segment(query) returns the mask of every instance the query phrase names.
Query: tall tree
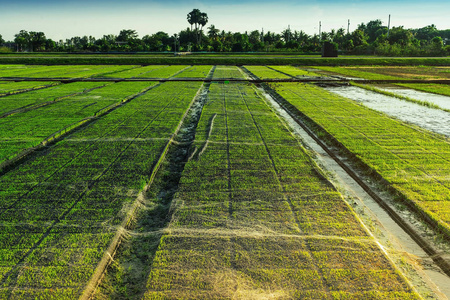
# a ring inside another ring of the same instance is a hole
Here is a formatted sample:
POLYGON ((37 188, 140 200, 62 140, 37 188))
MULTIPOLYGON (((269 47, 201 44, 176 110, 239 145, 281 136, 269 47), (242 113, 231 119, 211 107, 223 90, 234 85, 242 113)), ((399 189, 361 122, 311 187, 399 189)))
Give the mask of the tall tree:
POLYGON ((15 34, 15 37, 14 42, 16 43, 17 47, 17 51, 23 51, 23 50, 28 48, 29 46, 30 40, 30 36, 28 32, 24 30, 22 30, 17 34, 15 34))
POLYGON ((219 28, 218 30, 213 24, 208 27, 208 37, 213 40, 217 40, 219 32, 220 32, 219 28))
POLYGON ((45 45, 47 39, 46 38, 45 34, 42 32, 36 32, 30 31, 32 32, 29 32, 30 41, 32 49, 32 51, 37 51, 42 50, 42 49, 45 45))
POLYGON ((203 28, 207 23, 208 22, 208 18, 207 14, 202 12, 198 9, 193 9, 189 14, 188 12, 187 19, 188 22, 191 26, 191 31, 192 29, 192 25, 194 25, 194 29, 196 36, 197 47, 201 42, 202 32, 203 28))

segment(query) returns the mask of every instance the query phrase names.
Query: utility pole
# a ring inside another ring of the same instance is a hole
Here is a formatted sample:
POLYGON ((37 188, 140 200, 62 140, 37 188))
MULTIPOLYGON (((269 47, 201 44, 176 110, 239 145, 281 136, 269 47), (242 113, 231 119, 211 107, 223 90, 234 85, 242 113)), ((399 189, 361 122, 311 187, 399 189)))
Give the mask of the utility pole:
POLYGON ((321 38, 321 21, 319 21, 319 41, 321 38))
POLYGON ((290 25, 288 25, 288 42, 290 42, 290 32, 291 34, 290 29, 290 25))
POLYGON ((391 15, 389 14, 388 24, 388 28, 387 37, 389 37, 390 27, 390 23, 391 15))
POLYGON ((350 18, 349 20, 348 18, 348 25, 347 30, 347 34, 349 34, 350 18))
POLYGON ((176 55, 176 51, 177 41, 177 35, 175 32, 174 37, 174 55, 176 55))
POLYGON ((262 27, 261 36, 261 40, 263 44, 264 42, 264 30, 262 27))

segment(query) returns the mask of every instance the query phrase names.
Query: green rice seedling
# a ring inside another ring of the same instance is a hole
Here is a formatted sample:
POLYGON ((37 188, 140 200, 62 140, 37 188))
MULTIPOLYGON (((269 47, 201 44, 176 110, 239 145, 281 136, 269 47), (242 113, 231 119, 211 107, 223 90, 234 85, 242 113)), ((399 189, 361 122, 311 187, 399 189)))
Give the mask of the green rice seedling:
POLYGON ((292 77, 265 66, 245 66, 245 68, 256 76, 261 79, 287 79, 292 78, 292 77))
POLYGON ((383 114, 373 111, 342 97, 337 96, 313 86, 302 84, 280 84, 276 89, 278 93, 295 106, 303 114, 314 121, 323 128, 323 132, 327 132, 326 138, 332 137, 350 152, 355 160, 362 163, 370 170, 397 192, 402 200, 410 204, 413 209, 429 216, 428 221, 450 233, 448 219, 435 210, 431 211, 431 204, 437 201, 443 204, 442 211, 447 211, 445 201, 450 197, 449 190, 449 179, 444 174, 449 172, 450 145, 446 139, 424 131, 419 131, 397 120, 392 119, 383 114))
POLYGON ((309 157, 274 112, 250 85, 230 84, 212 84, 197 129, 198 146, 207 138, 209 143, 203 154, 190 160, 184 170, 179 189, 175 194, 171 219, 155 253, 155 258, 150 266, 144 298, 175 298, 181 295, 190 298, 230 298, 237 295, 250 297, 276 295, 291 298, 302 295, 316 295, 318 299, 331 297, 334 291, 353 294, 361 293, 360 283, 365 281, 368 287, 362 290, 374 294, 388 291, 415 295, 402 279, 381 250, 358 221, 352 210, 342 199, 340 195, 314 168, 309 157), (356 276, 361 276, 361 281, 349 286, 335 284, 335 274, 325 272, 335 272, 349 282, 356 276), (370 271, 361 268, 366 263, 371 267, 370 271), (211 129, 211 118, 216 115, 211 129), (217 136, 208 132, 220 132, 217 136), (209 244, 214 239, 218 244, 209 244), (213 128, 220 123, 220 129, 213 128))
MULTIPOLYGON (((1 249, 9 249, 11 254, 0 256, 0 265, 14 265, 6 270, 2 277, 3 285, 8 288, 8 296, 13 298, 19 295, 48 298, 80 296, 116 232, 124 217, 127 207, 147 182, 154 165, 180 120, 192 101, 199 87, 200 83, 166 83, 136 98, 78 131, 26 162, 1 177, 1 186, 10 186, 9 190, 1 195, 6 199, 14 195, 15 201, 8 202, 0 217, 2 225, 1 249), (53 294, 50 288, 59 288, 62 292, 53 294), (129 133, 121 129, 123 124, 128 124, 129 133), (25 174, 30 174, 25 184, 21 178, 25 174), (167 130, 158 130, 163 123, 167 130), (70 288, 72 294, 65 293, 70 288), (142 122, 143 116, 149 116, 142 122)), ((107 92, 97 96, 110 97, 107 92)), ((123 86, 123 93, 131 90, 123 86)), ((119 88, 116 93, 122 93, 119 88)))

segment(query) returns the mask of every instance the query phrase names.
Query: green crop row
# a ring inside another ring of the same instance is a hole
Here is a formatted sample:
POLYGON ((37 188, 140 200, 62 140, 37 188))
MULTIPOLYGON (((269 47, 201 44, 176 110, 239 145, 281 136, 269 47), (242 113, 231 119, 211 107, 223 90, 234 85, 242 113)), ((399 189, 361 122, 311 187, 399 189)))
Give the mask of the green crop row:
POLYGON ((388 75, 375 73, 366 71, 364 71, 357 69, 352 69, 344 67, 333 67, 315 66, 314 68, 316 69, 325 71, 342 75, 354 78, 361 78, 371 80, 396 80, 403 79, 403 78, 395 76, 388 75))
POLYGON ((90 89, 103 85, 102 83, 72 83, 70 84, 62 84, 40 90, 32 91, 15 95, 10 95, 0 98, 0 116, 4 116, 13 112, 25 110, 42 105, 47 102, 53 102, 70 96, 88 91, 90 89))
POLYGON ((449 85, 439 84, 432 84, 422 83, 416 84, 408 83, 410 84, 403 83, 399 83, 398 86, 402 86, 413 89, 431 93, 443 95, 448 96, 450 96, 450 87, 449 85))
POLYGON ((136 77, 139 78, 169 78, 174 76, 185 70, 190 68, 190 66, 184 65, 174 65, 172 66, 164 66, 163 68, 157 69, 151 72, 142 74, 136 77))
POLYGON ((0 215, 0 253, 1 283, 0 294, 14 299, 19 297, 54 299, 72 299, 80 296, 113 237, 126 212, 126 208, 147 182, 153 167, 199 88, 200 83, 164 83, 84 127, 53 146, 0 177, 0 185, 7 188, 0 190, 0 205, 2 209, 0 215))
POLYGON ((387 75, 399 77, 407 79, 420 79, 424 80, 429 79, 444 79, 449 77, 448 75, 449 71, 448 66, 426 66, 424 65, 414 66, 358 66, 348 67, 350 69, 375 73, 383 75, 387 75))
POLYGON ((292 77, 277 71, 269 68, 265 66, 246 66, 244 67, 260 79, 287 79, 292 78, 292 77))
POLYGON ((271 68, 278 71, 291 75, 295 77, 301 77, 308 76, 306 77, 321 76, 313 72, 303 69, 298 68, 293 66, 268 66, 271 68))
POLYGON ((2 97, 6 95, 9 95, 28 91, 42 88, 49 87, 53 85, 57 85, 59 83, 53 82, 18 82, 0 81, 0 97, 2 97))
POLYGON ((300 84, 281 84, 273 87, 279 94, 293 105, 303 114, 319 125, 328 133, 336 139, 339 144, 349 150, 357 160, 370 168, 374 174, 378 174, 399 196, 427 219, 444 231, 450 234, 450 217, 449 213, 450 185, 450 143, 445 139, 436 135, 423 130, 417 130, 403 123, 378 112, 371 110, 348 99, 336 95, 310 85, 300 84))
POLYGON ((195 66, 191 66, 191 67, 186 69, 174 76, 174 77, 181 78, 207 78, 210 74, 212 67, 211 65, 202 66, 200 65, 196 65, 195 66))
POLYGON ((222 78, 228 78, 243 79, 245 78, 243 73, 238 67, 234 66, 216 66, 214 72, 213 78, 217 79, 222 78))
POLYGON ((133 66, 118 66, 96 65, 60 65, 58 66, 17 66, 13 67, 9 66, 2 66, 0 73, 0 77, 22 77, 61 78, 75 78, 96 76, 133 68, 133 66))
MULTIPOLYGON (((361 69, 338 67, 314 67, 317 69, 339 74, 347 76, 366 79, 373 80, 397 80, 406 79, 402 77, 384 74, 376 73, 374 68, 365 68, 361 69)), ((420 83, 421 84, 405 83, 396 83, 395 85, 401 86, 422 91, 449 96, 450 96, 450 87, 442 84, 420 83)), ((416 79, 415 77, 410 79, 416 79)), ((417 102, 417 100, 413 102, 417 102)), ((395 93, 395 91, 392 92, 395 93)))
POLYGON ((395 294, 413 299, 417 297, 364 229, 351 209, 334 189, 315 168, 311 160, 294 136, 253 86, 235 83, 223 84, 212 83, 196 131, 194 145, 197 150, 185 167, 172 206, 171 220, 162 237, 152 262, 144 299, 208 299, 255 298, 271 295, 287 298, 312 298, 351 297, 361 295, 378 295, 387 299, 395 294))
POLYGON ((187 67, 188 66, 171 66, 155 65, 150 66, 140 67, 129 70, 118 72, 112 73, 105 76, 105 77, 120 78, 168 78, 187 67))
MULTIPOLYGON (((0 162, 10 159, 23 150, 34 147, 50 136, 71 125, 75 124, 88 117, 94 116, 104 109, 114 104, 120 103, 127 97, 138 93, 148 86, 148 83, 142 82, 127 83, 123 82, 121 83, 111 84, 99 89, 95 89, 84 93, 79 93, 48 105, 35 109, 11 115, 5 118, 0 119, 1 129, 0 128, 1 143, 0 162)), ((105 83, 77 83, 73 86, 84 89, 91 88, 102 87, 105 83)), ((42 90, 40 96, 44 98, 47 95, 55 96, 52 92, 57 88, 50 90, 42 90)), ((21 98, 29 95, 21 94, 13 98, 21 98)))

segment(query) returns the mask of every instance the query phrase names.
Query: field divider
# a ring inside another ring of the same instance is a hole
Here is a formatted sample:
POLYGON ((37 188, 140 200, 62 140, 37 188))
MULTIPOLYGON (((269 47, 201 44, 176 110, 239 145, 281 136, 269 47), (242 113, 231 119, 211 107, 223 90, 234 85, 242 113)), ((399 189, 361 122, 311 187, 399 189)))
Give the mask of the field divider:
POLYGON ((79 299, 84 300, 91 299, 94 295, 95 291, 100 283, 115 255, 123 239, 123 230, 129 227, 137 210, 145 197, 145 194, 152 185, 158 171, 165 159, 171 145, 175 142, 175 138, 178 134, 183 124, 186 117, 189 113, 193 105, 200 96, 205 86, 202 84, 183 115, 174 132, 166 144, 157 161, 153 167, 148 181, 145 187, 140 192, 127 212, 126 215, 120 224, 108 248, 105 252, 101 260, 96 267, 95 271, 79 299))
MULTIPOLYGON (((310 128, 307 124, 311 124, 320 132, 325 134, 331 141, 339 146, 339 148, 345 151, 352 157, 355 156, 346 148, 321 126, 315 122, 282 97, 273 89, 265 84, 264 90, 273 97, 274 100, 292 117, 295 122, 305 130, 316 143, 326 151, 329 156, 335 160, 338 165, 363 188, 366 193, 372 197, 401 228, 425 251, 442 270, 446 274, 450 277, 450 262, 447 260, 429 243, 407 222, 390 206, 380 197, 349 167, 340 159, 337 156, 310 128), (301 119, 306 120, 305 124, 301 119)), ((410 202, 404 198, 402 202, 410 208, 433 228, 443 235, 446 240, 450 240, 450 233, 445 227, 438 223, 441 220, 434 220, 418 208, 410 203, 410 202)), ((393 192, 399 193, 398 191, 386 184, 393 192)), ((365 167, 370 168, 364 164, 365 167)), ((406 196, 402 195, 403 198, 406 196)))
POLYGON ((15 95, 24 93, 28 92, 33 91, 44 89, 58 85, 62 84, 60 83, 62 82, 57 82, 47 85, 30 88, 17 90, 15 91, 9 92, 2 94, 0 94, 0 98, 12 95, 15 95))
POLYGON ((0 114, 0 118, 4 118, 15 114, 22 113, 36 109, 50 105, 60 101, 71 97, 88 93, 97 89, 99 89, 103 88, 107 86, 107 84, 104 85, 84 90, 81 92, 71 94, 59 97, 53 100, 33 105, 33 104, 7 112, 1 115, 0 114))
POLYGON ((87 117, 81 120, 71 124, 64 128, 54 133, 35 146, 24 150, 10 158, 0 164, 0 176, 3 175, 18 164, 19 164, 28 157, 35 152, 43 149, 49 145, 58 141, 66 135, 111 112, 120 106, 144 94, 148 91, 160 85, 161 84, 157 84, 145 89, 138 93, 128 97, 101 110, 97 112, 92 116, 87 117))
MULTIPOLYGON (((179 78, 175 77, 163 78, 112 78, 108 77, 70 78, 45 78, 47 77, 40 78, 10 77, 0 77, 0 81, 59 81, 63 83, 82 82, 138 82, 153 81, 164 82, 168 81, 183 82, 247 82, 256 84, 263 83, 304 82, 314 82, 335 83, 339 82, 344 83, 356 82, 366 84, 394 84, 402 83, 406 84, 411 83, 430 83, 450 85, 450 79, 431 79, 427 80, 411 79, 356 79, 321 77, 310 77, 300 78, 296 77, 286 78, 247 79, 241 78, 217 78, 217 79, 206 77, 208 78, 179 78)), ((240 68, 245 69, 245 66, 240 68)))
POLYGON ((267 66, 267 68, 277 72, 283 74, 292 78, 298 78, 298 77, 284 72, 273 68, 269 66, 265 65, 266 68, 267 66))

